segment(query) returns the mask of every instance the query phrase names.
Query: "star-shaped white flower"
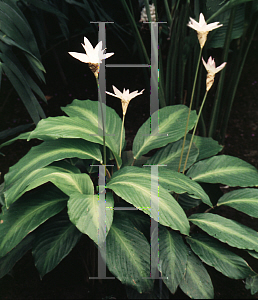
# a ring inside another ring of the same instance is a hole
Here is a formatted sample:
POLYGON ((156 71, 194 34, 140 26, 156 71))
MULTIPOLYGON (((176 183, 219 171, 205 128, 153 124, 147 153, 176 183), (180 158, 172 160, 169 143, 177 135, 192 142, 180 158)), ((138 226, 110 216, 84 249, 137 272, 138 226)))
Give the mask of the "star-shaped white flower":
POLYGON ((215 22, 213 23, 207 24, 204 17, 202 13, 200 13, 199 20, 199 22, 195 21, 194 19, 190 17, 190 20, 188 24, 187 25, 193 29, 197 31, 198 39, 201 47, 202 49, 207 39, 207 36, 208 32, 223 26, 223 24, 219 24, 219 22, 215 22))
POLYGON ((82 53, 72 52, 68 52, 70 55, 84 63, 88 63, 90 68, 96 77, 98 76, 99 66, 103 59, 105 59, 113 55, 115 53, 104 53, 105 49, 102 49, 102 41, 101 41, 97 44, 95 48, 93 48, 93 47, 89 40, 85 37, 84 38, 84 44, 82 44, 82 45, 85 50, 86 54, 82 53))
POLYGON ((102 41, 101 41, 97 44, 95 48, 93 48, 93 47, 89 40, 85 37, 84 38, 84 44, 82 44, 82 45, 85 50, 86 54, 82 53, 73 52, 69 52, 70 55, 81 61, 85 63, 96 63, 98 64, 102 62, 102 60, 107 58, 113 55, 115 53, 104 53, 105 49, 102 49, 102 41))
POLYGON ((210 56, 206 64, 206 62, 205 62, 203 58, 202 59, 205 69, 206 67, 207 72, 214 74, 214 75, 220 71, 225 67, 226 63, 227 62, 222 63, 220 66, 216 67, 216 65, 214 59, 213 60, 211 56, 210 56))
POLYGON ((226 63, 227 62, 222 63, 220 66, 216 67, 216 65, 214 59, 210 56, 206 64, 203 58, 202 59, 204 66, 208 72, 206 82, 206 90, 208 91, 210 89, 214 82, 215 74, 222 70, 225 67, 226 63))
POLYGON ((130 93, 128 88, 126 91, 124 87, 123 93, 118 90, 115 86, 112 86, 115 94, 111 93, 106 91, 107 94, 111 95, 120 99, 121 99, 123 112, 123 115, 125 115, 130 101, 135 97, 143 93, 144 89, 142 91, 138 92, 138 90, 130 93))
POLYGON ((216 22, 208 24, 206 22, 203 14, 201 13, 200 12, 199 21, 200 22, 195 21, 194 19, 190 17, 190 20, 188 24, 187 25, 193 29, 199 32, 204 32, 211 31, 220 27, 224 25, 223 24, 219 24, 219 22, 216 22))

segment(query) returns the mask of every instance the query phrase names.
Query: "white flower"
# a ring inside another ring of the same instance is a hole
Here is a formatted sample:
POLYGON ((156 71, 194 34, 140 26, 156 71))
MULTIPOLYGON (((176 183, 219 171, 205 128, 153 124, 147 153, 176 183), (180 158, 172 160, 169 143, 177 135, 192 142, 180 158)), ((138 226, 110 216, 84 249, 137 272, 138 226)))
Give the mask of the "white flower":
POLYGON ((72 52, 68 52, 70 55, 84 63, 88 63, 90 68, 96 77, 98 76, 99 66, 103 59, 105 59, 113 55, 115 53, 104 53, 105 49, 102 49, 102 41, 101 41, 97 44, 95 48, 93 48, 93 47, 89 40, 85 37, 84 38, 84 44, 82 44, 82 45, 85 50, 86 54, 82 53, 72 52))
POLYGON ((199 20, 199 22, 196 21, 190 17, 190 20, 188 24, 187 25, 198 32, 197 33, 198 39, 201 47, 202 49, 207 39, 207 34, 211 31, 220 27, 224 25, 223 24, 219 24, 219 22, 215 22, 213 23, 207 24, 204 17, 202 13, 200 13, 199 20))
POLYGON ((102 62, 102 60, 107 58, 113 55, 115 53, 106 53, 104 54, 105 49, 102 50, 102 41, 101 41, 97 44, 95 48, 93 48, 93 47, 89 40, 85 37, 84 38, 84 44, 81 45, 84 47, 86 54, 82 53, 73 52, 69 52, 70 55, 81 61, 85 63, 96 63, 98 64, 102 62))
POLYGON ((214 82, 215 74, 222 70, 225 67, 226 63, 227 62, 222 63, 220 66, 216 67, 214 59, 210 56, 206 64, 203 58, 202 59, 204 66, 208 72, 206 82, 206 90, 208 91, 210 89, 214 82))
MULTIPOLYGON (((152 22, 156 22, 155 6, 156 5, 153 4, 149 5, 150 10, 151 20, 152 22)), ((146 7, 144 7, 141 12, 141 15, 140 22, 148 22, 147 12, 146 11, 146 7)))
POLYGON ((126 91, 124 88, 123 93, 118 90, 115 86, 112 86, 115 94, 111 93, 106 91, 107 94, 111 95, 120 99, 121 99, 123 112, 123 115, 125 115, 130 101, 135 97, 143 93, 144 89, 138 93, 138 90, 130 93, 128 88, 126 91))
POLYGON ((210 56, 206 64, 206 62, 205 62, 203 58, 202 59, 205 69, 206 67, 207 72, 214 74, 214 75, 220 71, 225 67, 226 63, 227 62, 225 62, 219 66, 217 68, 214 60, 214 58, 213 60, 211 56, 210 56))

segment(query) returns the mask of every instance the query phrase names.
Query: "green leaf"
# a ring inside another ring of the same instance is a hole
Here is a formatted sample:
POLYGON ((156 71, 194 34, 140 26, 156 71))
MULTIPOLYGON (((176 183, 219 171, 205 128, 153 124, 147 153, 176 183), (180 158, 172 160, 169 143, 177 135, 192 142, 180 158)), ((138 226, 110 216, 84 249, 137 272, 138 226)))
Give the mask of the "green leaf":
POLYGON ((177 233, 173 231, 168 231, 165 227, 159 226, 159 271, 162 273, 163 281, 166 285, 172 294, 174 294, 179 284, 183 278, 185 273, 188 253, 188 250, 181 236, 177 233), (164 279, 165 276, 168 279, 164 279))
POLYGON ((29 173, 37 169, 45 166, 55 161, 61 160, 67 158, 77 157, 82 159, 86 159, 93 158, 101 162, 102 162, 102 158, 100 150, 98 145, 83 140, 77 139, 59 139, 59 140, 43 142, 43 143, 33 148, 16 164, 10 168, 9 172, 5 175, 6 189, 17 180, 29 173))
MULTIPOLYGON (((50 117, 40 121, 35 130, 31 132, 29 139, 36 138, 44 140, 63 138, 80 138, 95 143, 103 145, 103 130, 98 125, 99 118, 98 117, 98 101, 82 100, 75 100, 75 104, 62 109, 71 117, 60 116, 62 117, 50 117), (81 102, 83 103, 81 105, 77 104, 81 102)), ((118 155, 119 151, 120 135, 122 123, 120 119, 113 109, 106 107, 103 103, 103 109, 106 109, 106 131, 105 142, 107 147, 111 149, 120 166, 122 161, 118 155)))
MULTIPOLYGON (((226 34, 228 29, 229 22, 230 16, 230 10, 224 11, 223 13, 223 9, 219 10, 217 5, 217 7, 214 7, 215 11, 211 11, 208 7, 210 14, 213 12, 213 16, 209 19, 213 18, 214 15, 219 14, 216 17, 216 21, 221 23, 223 26, 211 32, 210 36, 208 39, 207 44, 207 48, 221 48, 224 46, 226 34), (221 13, 217 14, 220 10, 221 13)), ((244 28, 245 14, 245 10, 243 5, 241 5, 236 8, 236 12, 235 16, 231 35, 230 40, 236 39, 241 37, 243 33, 244 28)), ((228 5, 224 5, 225 8, 228 5)), ((231 2, 230 0, 228 3, 231 2)))
POLYGON ((235 221, 213 214, 209 213, 203 214, 195 214, 190 216, 188 220, 199 227, 210 235, 231 246, 236 247, 242 249, 246 249, 258 251, 258 233, 254 230, 235 221))
POLYGON ((227 155, 220 155, 198 162, 191 167, 187 173, 187 176, 191 178, 192 180, 200 182, 215 183, 219 183, 231 186, 240 186, 244 187, 249 186, 258 186, 258 171, 255 167, 244 161, 238 158, 227 155))
MULTIPOLYGON (((193 139, 193 142, 198 149, 199 151, 199 155, 197 159, 198 161, 215 155, 219 153, 223 148, 223 146, 219 145, 219 143, 210 137, 206 137, 198 136, 195 135, 193 139)), ((190 141, 192 136, 191 134, 187 134, 186 139, 186 140, 190 141)))
POLYGON ((132 222, 127 218, 119 217, 119 213, 116 211, 113 222, 106 240, 106 260, 108 268, 122 283, 134 287, 140 293, 152 290, 153 284, 153 280, 150 279, 150 246, 143 234, 134 227, 132 222))
POLYGON ((30 132, 26 132, 24 133, 23 133, 16 137, 8 141, 7 141, 4 143, 0 145, 0 148, 7 146, 13 143, 14 142, 19 139, 26 139, 27 141, 28 136, 29 138, 30 132))
POLYGON ((166 189, 167 189, 171 192, 172 191, 178 194, 181 194, 186 192, 191 195, 193 195, 198 198, 202 200, 202 202, 212 207, 212 204, 208 196, 200 185, 193 181, 186 176, 180 173, 170 170, 165 169, 165 167, 160 167, 159 170, 159 184, 166 189))
MULTIPOLYGON (((183 142, 182 138, 181 140, 169 144, 156 152, 145 164, 154 165, 166 165, 167 168, 176 171, 178 171, 179 164, 183 142)), ((198 147, 197 149, 195 145, 192 145, 187 162, 186 169, 188 169, 196 160, 199 154, 198 147)), ((189 141, 185 141, 185 145, 181 164, 180 172, 184 171, 183 170, 186 157, 189 147, 190 142, 189 141)))
POLYGON ((183 279, 179 285, 183 292, 191 298, 196 299, 212 299, 214 296, 214 291, 212 283, 209 275, 201 261, 201 260, 190 251, 189 251, 187 263, 186 273, 183 279))
POLYGON ((41 10, 43 10, 50 13, 55 14, 55 15, 60 17, 65 18, 67 19, 66 15, 65 15, 53 4, 49 2, 47 2, 40 0, 28 0, 26 1, 30 3, 34 6, 41 10))
POLYGON ((233 279, 243 279, 249 276, 254 274, 253 270, 252 270, 244 259, 232 252, 227 249, 223 244, 216 240, 206 235, 200 234, 196 234, 185 239, 191 247, 195 254, 199 256, 202 261, 211 266, 226 276, 233 279))
POLYGON ((106 235, 110 229, 113 219, 113 213, 114 201, 113 197, 111 193, 106 193, 106 200, 104 208, 106 207, 106 211, 103 211, 100 217, 99 210, 99 195, 89 194, 82 194, 75 191, 70 197, 68 201, 68 214, 71 221, 82 233, 86 234, 97 244, 102 244, 106 237, 106 235), (101 222, 103 216, 105 218, 106 215, 106 218, 104 222, 101 222))
POLYGON ((251 290, 251 294, 253 295, 257 293, 258 291, 258 274, 254 275, 256 276, 251 276, 247 278, 246 277, 246 282, 244 283, 246 283, 245 287, 246 289, 250 289, 251 290))
MULTIPOLYGON (((173 106, 167 106, 157 111, 153 114, 152 118, 158 117, 159 121, 158 129, 150 134, 150 118, 141 126, 136 135, 133 144, 133 148, 134 158, 136 159, 143 155, 147 153, 151 150, 165 146, 169 143, 174 142, 178 140, 183 137, 185 132, 186 122, 188 114, 188 107, 181 105, 177 105, 173 106)), ((192 111, 189 120, 188 131, 193 127, 197 117, 195 111, 192 111)))
POLYGON ((114 173, 111 179, 108 183, 106 187, 113 190, 115 193, 126 201, 132 204, 137 208, 150 216, 155 220, 159 222, 163 225, 168 226, 175 230, 180 230, 181 234, 189 234, 189 224, 183 210, 173 197, 160 184, 158 192, 159 192, 158 197, 151 195, 151 175, 150 170, 143 169, 130 166, 132 167, 125 167, 114 173), (150 201, 152 201, 153 206, 153 210, 151 210, 151 205, 150 201))
POLYGON ((180 205, 184 210, 188 210, 192 208, 200 205, 202 201, 201 200, 201 199, 196 198, 192 196, 191 197, 186 193, 182 193, 184 194, 180 194, 178 198, 178 202, 180 205))
POLYGON ((245 189, 241 189, 229 192, 223 195, 219 200, 217 204, 217 206, 224 205, 229 206, 240 211, 245 213, 253 217, 258 218, 258 189, 246 188, 245 189))
POLYGON ((54 269, 70 252, 79 240, 82 234, 77 229, 70 221, 67 214, 59 214, 42 225, 37 232, 37 237, 34 243, 32 252, 34 257, 36 267, 40 274, 41 278, 47 273, 54 269))
POLYGON ((34 239, 34 234, 30 234, 22 240, 19 244, 4 256, 0 259, 0 278, 1 278, 11 271, 11 270, 17 261, 18 261, 25 255, 27 251, 31 249, 34 239))
MULTIPOLYGON (((89 188, 89 184, 87 174, 80 174, 80 170, 75 167, 63 161, 59 162, 55 162, 49 166, 44 168, 37 169, 23 176, 19 179, 14 182, 11 186, 6 189, 4 193, 6 206, 8 207, 26 192, 35 188, 49 181, 56 185, 61 190, 68 195, 73 192, 83 190, 89 188), (74 172, 79 174, 73 174, 74 172)), ((93 191, 93 185, 92 188, 93 191)))
MULTIPOLYGON (((93 125, 93 128, 99 128, 101 125, 99 114, 101 106, 99 101, 83 100, 79 100, 75 99, 71 104, 61 108, 69 117, 78 117, 86 121, 87 126, 88 128, 89 124, 93 125)), ((110 144, 108 146, 114 153, 119 153, 120 138, 121 132, 122 122, 120 118, 115 111, 115 110, 103 104, 102 103, 103 113, 106 117, 106 143, 110 144)), ((125 130, 123 130, 122 145, 122 150, 125 142, 125 130)), ((102 141, 102 135, 101 138, 102 141)))
POLYGON ((0 218, 0 257, 2 257, 15 247, 24 237, 34 230, 48 219, 61 211, 66 205, 68 198, 67 196, 55 188, 55 189, 47 187, 49 189, 41 189, 24 196, 17 201, 7 210, 1 213, 0 218))
MULTIPOLYGON (((33 123, 29 123, 31 124, 26 124, 17 126, 13 128, 7 129, 3 131, 0 132, 0 139, 5 139, 16 134, 28 129, 32 127, 33 125, 33 123)), ((5 144, 0 145, 2 146, 5 144)))

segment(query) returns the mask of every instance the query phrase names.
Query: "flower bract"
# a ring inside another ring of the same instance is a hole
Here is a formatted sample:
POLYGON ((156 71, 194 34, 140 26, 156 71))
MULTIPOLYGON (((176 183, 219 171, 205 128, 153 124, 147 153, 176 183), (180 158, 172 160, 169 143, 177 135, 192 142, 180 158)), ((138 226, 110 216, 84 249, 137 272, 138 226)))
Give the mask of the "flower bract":
POLYGON ((111 95, 120 99, 121 99, 122 107, 123 111, 123 115, 125 115, 130 101, 135 97, 143 93, 144 89, 142 91, 138 92, 138 90, 130 93, 128 88, 126 91, 124 88, 123 93, 118 90, 115 86, 112 86, 115 94, 111 93, 106 91, 107 94, 111 95))
POLYGON ((215 74, 222 70, 225 67, 226 63, 227 62, 222 63, 220 66, 216 67, 216 65, 214 59, 210 56, 206 64, 203 58, 202 59, 204 66, 208 72, 206 82, 206 90, 208 91, 210 89, 214 82, 215 74))

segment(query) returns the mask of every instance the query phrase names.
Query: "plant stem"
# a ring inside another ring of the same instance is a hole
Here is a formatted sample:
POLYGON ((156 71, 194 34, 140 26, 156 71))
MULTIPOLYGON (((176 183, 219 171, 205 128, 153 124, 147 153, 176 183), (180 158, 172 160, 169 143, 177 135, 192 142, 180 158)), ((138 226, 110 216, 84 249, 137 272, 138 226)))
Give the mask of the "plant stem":
POLYGON ((124 125, 125 115, 123 114, 122 126, 121 129, 120 144, 119 157, 121 157, 122 145, 122 138, 124 125))
POLYGON ((182 173, 184 174, 186 167, 187 162, 191 148, 193 140, 197 127, 200 116, 206 99, 208 92, 207 90, 206 90, 201 106, 198 114, 196 123, 194 127, 194 128, 190 142, 189 147, 186 158, 184 166, 183 171, 182 173))
POLYGON ((102 126, 103 132, 103 148, 104 162, 105 167, 106 165, 106 153, 105 136, 105 132, 104 115, 103 110, 101 93, 99 87, 99 81, 97 76, 96 78, 95 76, 97 85, 99 98, 100 99, 101 111, 102 126))
MULTIPOLYGON (((197 64, 195 75, 192 92, 191 97, 188 114, 186 126, 185 131, 182 148, 180 158, 178 170, 179 173, 180 171, 182 161, 184 148, 185 146, 186 136, 188 129, 188 127, 190 116, 193 100, 196 84, 197 78, 200 62, 202 52, 202 48, 200 48, 200 52, 197 64)), ((197 117, 197 121, 196 125, 198 123, 198 119, 197 117)), ((188 153, 190 149, 190 145, 188 151, 188 153)), ((188 156, 187 156, 186 161, 187 163, 187 160, 188 156)), ((186 167, 186 162, 185 165, 186 167)), ((185 170, 185 167, 184 168, 185 170)))

